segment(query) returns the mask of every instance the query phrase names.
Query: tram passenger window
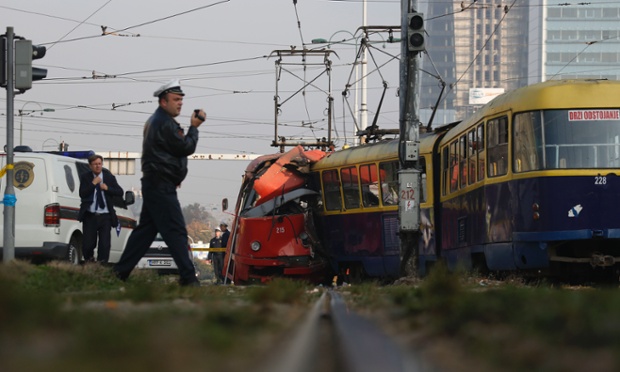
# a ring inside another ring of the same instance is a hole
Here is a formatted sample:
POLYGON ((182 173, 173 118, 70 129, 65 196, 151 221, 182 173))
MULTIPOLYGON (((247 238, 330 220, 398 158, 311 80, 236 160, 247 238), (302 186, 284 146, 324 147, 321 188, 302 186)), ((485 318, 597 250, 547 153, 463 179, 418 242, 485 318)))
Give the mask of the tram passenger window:
POLYGON ((342 205, 340 191, 340 183, 338 174, 339 173, 335 170, 322 171, 322 178, 324 193, 324 203, 326 211, 339 211, 342 209, 342 205))
POLYGON ((454 192, 458 190, 458 177, 459 173, 458 162, 458 147, 457 141, 452 142, 450 145, 450 192, 454 192))
POLYGON ((442 181, 442 195, 444 195, 445 196, 448 192, 448 180, 450 179, 449 174, 450 176, 449 157, 449 147, 444 147, 442 151, 441 161, 442 181))
POLYGON ((477 137, 476 141, 478 165, 478 180, 480 181, 484 179, 485 175, 485 143, 484 128, 484 124, 480 124, 477 128, 477 137))
POLYGON ((460 183, 460 188, 464 188, 467 184, 467 172, 468 168, 467 163, 467 151, 468 146, 467 141, 467 135, 462 135, 459 139, 459 161, 460 183))
POLYGON ((377 171, 377 167, 374 163, 360 166, 360 178, 362 194, 362 202, 364 207, 371 207, 379 205, 379 188, 377 171))
POLYGON ((476 158, 477 150, 476 137, 476 133, 475 128, 468 133, 468 169, 467 173, 468 177, 468 184, 473 184, 476 180, 476 158))
POLYGON ((419 203, 423 203, 427 201, 427 193, 429 188, 427 184, 427 180, 428 181, 426 172, 427 168, 426 164, 425 157, 420 157, 420 161, 421 169, 420 168, 421 174, 421 182, 420 199, 419 203))
POLYGON ((487 126, 487 140, 488 145, 487 149, 488 162, 489 166, 488 175, 490 177, 499 176, 507 174, 508 156, 508 122, 507 117, 501 117, 488 121, 487 126))
POLYGON ((398 161, 381 163, 380 162, 379 169, 381 188, 381 195, 382 201, 384 206, 397 205, 398 203, 398 161))
POLYGON ((541 169, 543 156, 542 151, 542 126, 540 112, 517 113, 514 118, 513 151, 513 167, 515 172, 526 172, 541 169))
POLYGON ((344 205, 346 209, 351 209, 360 208, 360 198, 359 181, 358 172, 356 167, 349 167, 341 170, 341 176, 343 192, 344 201, 344 205))

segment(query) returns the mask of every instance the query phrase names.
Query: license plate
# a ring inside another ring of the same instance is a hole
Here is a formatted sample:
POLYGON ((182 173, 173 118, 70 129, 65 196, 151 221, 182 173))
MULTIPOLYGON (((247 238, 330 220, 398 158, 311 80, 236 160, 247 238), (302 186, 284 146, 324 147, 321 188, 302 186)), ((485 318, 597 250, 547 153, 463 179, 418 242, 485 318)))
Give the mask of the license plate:
POLYGON ((168 267, 172 266, 172 261, 166 260, 148 260, 149 267, 150 266, 154 266, 161 267, 165 266, 168 267))

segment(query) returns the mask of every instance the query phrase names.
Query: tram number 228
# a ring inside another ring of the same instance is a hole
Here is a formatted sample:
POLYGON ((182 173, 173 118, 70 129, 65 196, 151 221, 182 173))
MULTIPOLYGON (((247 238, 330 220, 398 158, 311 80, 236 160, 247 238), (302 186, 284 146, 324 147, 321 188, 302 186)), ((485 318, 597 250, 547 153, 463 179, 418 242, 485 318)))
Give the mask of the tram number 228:
POLYGON ((595 176, 594 184, 597 185, 606 185, 607 181, 606 177, 604 176, 595 176))

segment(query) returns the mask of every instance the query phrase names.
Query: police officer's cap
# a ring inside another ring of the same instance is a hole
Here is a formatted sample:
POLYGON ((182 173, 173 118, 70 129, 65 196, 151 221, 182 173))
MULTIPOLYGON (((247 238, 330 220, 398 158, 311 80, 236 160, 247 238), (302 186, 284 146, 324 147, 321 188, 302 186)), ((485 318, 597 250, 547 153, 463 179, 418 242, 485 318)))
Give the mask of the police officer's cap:
POLYGON ((180 81, 177 79, 169 82, 163 85, 158 89, 154 92, 154 97, 161 97, 166 94, 168 93, 172 93, 184 96, 184 94, 182 90, 181 91, 180 81))
POLYGON ((218 228, 215 228, 216 233, 218 231, 222 232, 221 231, 221 230, 218 226, 218 228))
POLYGON ((221 221, 220 224, 220 226, 228 226, 228 225, 225 221, 221 221))

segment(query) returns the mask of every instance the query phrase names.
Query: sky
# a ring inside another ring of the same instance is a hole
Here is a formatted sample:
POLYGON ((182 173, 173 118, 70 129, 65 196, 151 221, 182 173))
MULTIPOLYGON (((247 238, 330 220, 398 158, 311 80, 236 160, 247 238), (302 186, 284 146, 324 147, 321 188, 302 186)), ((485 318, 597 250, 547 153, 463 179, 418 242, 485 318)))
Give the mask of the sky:
MULTIPOLYGON (((327 93, 331 84, 333 101, 332 138, 338 147, 352 143, 355 129, 352 115, 360 85, 353 67, 360 34, 357 30, 363 23, 363 0, 213 0, 207 1, 187 0, 175 2, 154 0, 0 0, 0 34, 12 26, 15 34, 47 47, 46 56, 32 63, 48 70, 47 79, 33 83, 33 89, 14 97, 14 144, 20 144, 20 127, 23 144, 38 150, 53 150, 61 140, 68 144, 70 150, 141 152, 143 124, 158 106, 152 92, 171 79, 180 79, 185 94, 183 110, 177 120, 186 128, 193 108, 204 108, 208 120, 201 126, 196 154, 271 154, 279 151, 272 144, 275 133, 274 97, 277 89, 281 106, 277 117, 279 134, 290 140, 298 139, 308 141, 327 136, 327 93), (317 38, 330 39, 331 83, 324 71, 324 53, 308 56, 304 62, 300 55, 289 55, 291 50, 326 48, 327 44, 311 44, 317 38), (282 56, 280 73, 276 74, 277 50, 289 51, 282 56), (348 83, 347 101, 342 94, 348 83)), ((382 129, 398 128, 399 43, 383 43, 388 34, 370 35, 373 48, 368 56, 367 94, 368 124, 372 122, 378 110, 384 82, 388 85, 377 121, 382 129)), ((234 205, 247 161, 193 161, 189 161, 189 173, 178 194, 182 205, 198 203, 210 209, 217 208, 225 197, 234 205)), ((400 25, 400 0, 368 0, 366 25, 400 25)), ((0 93, 0 141, 6 142, 7 97, 4 88, 0 93)), ((139 161, 136 176, 118 176, 124 189, 139 188, 139 161)))

